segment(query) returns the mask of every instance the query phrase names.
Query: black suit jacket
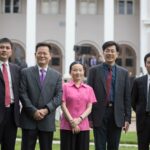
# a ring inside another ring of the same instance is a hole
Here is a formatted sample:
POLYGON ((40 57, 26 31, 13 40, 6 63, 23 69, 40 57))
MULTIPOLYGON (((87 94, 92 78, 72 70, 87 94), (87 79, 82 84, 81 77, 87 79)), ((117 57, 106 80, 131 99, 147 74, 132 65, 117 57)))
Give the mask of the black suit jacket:
MULTIPOLYGON (((12 82, 14 98, 14 120, 17 126, 19 125, 20 108, 19 103, 19 90, 20 74, 20 69, 17 65, 13 64, 10 63, 9 66, 10 67, 10 71, 12 82)), ((6 108, 5 107, 5 86, 3 76, 0 68, 0 124, 3 120, 4 118, 5 120, 4 116, 6 108)))
MULTIPOLYGON (((128 73, 125 69, 117 65, 116 66, 116 72, 115 87, 115 91, 114 110, 114 116, 116 124, 118 127, 122 127, 123 126, 125 121, 126 121, 130 122, 131 116, 131 101, 130 90, 128 73)), ((88 80, 88 84, 93 87, 97 99, 97 103, 94 104, 92 110, 92 114, 91 112, 90 118, 93 123, 94 128, 95 127, 97 127, 101 126, 102 121, 106 107, 105 105, 106 91, 106 85, 105 76, 103 68, 103 64, 101 64, 94 67, 92 67, 89 71, 88 80)))
POLYGON ((144 127, 145 122, 146 114, 145 116, 146 112, 147 96, 147 80, 148 76, 146 75, 143 76, 135 79, 133 85, 131 96, 132 96, 132 105, 133 109, 136 113, 136 117, 137 131, 141 131, 145 126, 144 127))

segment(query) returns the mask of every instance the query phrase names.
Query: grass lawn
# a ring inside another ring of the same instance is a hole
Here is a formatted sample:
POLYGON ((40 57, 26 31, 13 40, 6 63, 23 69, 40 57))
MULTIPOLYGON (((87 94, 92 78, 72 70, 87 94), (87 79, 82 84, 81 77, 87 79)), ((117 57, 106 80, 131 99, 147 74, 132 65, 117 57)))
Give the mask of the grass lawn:
MULTIPOLYGON (((123 132, 122 131, 121 139, 120 143, 125 144, 123 143, 128 144, 137 144, 137 139, 136 132, 127 132, 126 134, 123 132)), ((60 138, 60 132, 58 128, 54 134, 54 140, 59 140, 60 138)), ((92 130, 90 133, 90 141, 94 142, 92 141, 94 141, 93 132, 92 130)), ((21 138, 21 129, 18 129, 17 137, 21 138)))
MULTIPOLYGON (((123 132, 122 131, 121 139, 120 143, 123 144, 137 144, 137 139, 136 132, 127 132, 126 134, 123 132)), ((56 131, 54 134, 54 140, 58 140, 60 139, 60 135, 59 124, 60 123, 56 122, 56 128, 57 126, 56 131)), ((120 147, 120 149, 118 150, 137 150, 137 148, 133 147, 120 147)), ((60 148, 59 144, 53 144, 53 150, 58 150, 60 149, 59 146, 60 148)), ((90 134, 90 141, 94 142, 92 141, 94 141, 93 132, 91 129, 90 134)), ((21 148, 20 144, 22 143, 18 142, 17 141, 15 150, 20 150, 20 146, 21 148)), ((17 137, 20 138, 21 138, 21 129, 19 128, 17 133, 17 137)), ((90 150, 94 150, 94 146, 92 144, 90 147, 90 150)), ((37 143, 36 150, 40 150, 39 147, 39 146, 37 143)))
MULTIPOLYGON (((137 150, 137 148, 133 147, 120 147, 119 150, 137 150)), ((53 150, 60 150, 60 145, 58 144, 53 144, 53 150)), ((22 143, 18 142, 16 144, 15 150, 19 150, 21 149, 20 146, 21 148, 20 144, 22 143)), ((92 144, 90 147, 90 150, 94 150, 94 146, 92 144)), ((36 149, 34 150, 40 150, 39 147, 38 143, 36 146, 36 149)))

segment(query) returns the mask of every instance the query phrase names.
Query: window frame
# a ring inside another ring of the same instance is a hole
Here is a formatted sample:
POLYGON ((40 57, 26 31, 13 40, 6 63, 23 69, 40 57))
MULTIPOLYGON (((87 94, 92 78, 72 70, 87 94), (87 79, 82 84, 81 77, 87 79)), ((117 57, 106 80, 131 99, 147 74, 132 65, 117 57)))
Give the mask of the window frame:
POLYGON ((135 0, 121 0, 117 0, 117 14, 122 15, 134 15, 135 11, 135 0), (120 13, 120 5, 119 5, 121 1, 125 2, 124 3, 124 11, 123 9, 124 13, 120 13), (128 13, 128 2, 132 2, 132 13, 128 13))
POLYGON ((98 13, 98 9, 97 2, 98 4, 97 0, 79 0, 79 14, 82 15, 96 15, 98 13), (90 5, 92 2, 93 1, 96 7, 95 12, 96 13, 90 13, 90 5), (86 8, 87 6, 86 11, 85 13, 82 13, 81 6, 82 1, 83 2, 86 2, 87 4, 86 8))
POLYGON ((48 12, 44 13, 43 9, 45 8, 42 8, 43 3, 45 0, 42 0, 41 1, 41 14, 46 15, 58 15, 60 12, 60 0, 46 0, 47 2, 48 4, 48 9, 49 7, 48 12), (57 12, 55 13, 52 12, 50 8, 53 6, 51 6, 53 1, 56 1, 58 5, 57 12))
POLYGON ((6 5, 5 0, 2 0, 2 12, 6 14, 16 14, 20 13, 21 7, 21 0, 19 0, 18 11, 19 12, 15 12, 14 9, 15 4, 14 6, 14 0, 10 0, 10 4, 9 9, 10 7, 10 12, 6 12, 5 7, 6 9, 6 5))

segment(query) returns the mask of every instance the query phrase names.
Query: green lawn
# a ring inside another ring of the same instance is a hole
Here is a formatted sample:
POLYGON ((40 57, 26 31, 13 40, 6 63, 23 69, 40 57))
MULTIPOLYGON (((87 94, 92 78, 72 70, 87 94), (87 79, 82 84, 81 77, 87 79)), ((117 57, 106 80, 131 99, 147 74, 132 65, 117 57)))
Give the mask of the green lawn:
MULTIPOLYGON (((133 147, 120 147, 119 150, 137 150, 137 148, 133 147)), ((58 144, 53 144, 53 150, 60 150, 60 145, 58 144)), ((20 150, 21 148, 20 149, 21 145, 20 147, 20 142, 17 142, 16 145, 15 150, 20 150)), ((94 150, 94 146, 92 144, 90 147, 90 150, 94 150)), ((36 149, 34 150, 40 150, 39 147, 38 143, 36 146, 36 149)))
MULTIPOLYGON (((123 132, 122 131, 121 139, 120 143, 123 144, 137 144, 137 139, 136 132, 127 132, 126 134, 123 132)), ((60 123, 56 122, 56 127, 57 129, 55 133, 54 134, 54 140, 58 140, 60 139, 60 135, 59 124, 60 123)), ((120 149, 118 150, 137 150, 137 148, 133 147, 120 147, 120 149)), ((53 150, 60 150, 60 148, 59 144, 53 144, 53 150)), ((17 141, 15 150, 20 150, 21 144, 22 143, 18 142, 17 141)), ((90 141, 92 142, 94 141, 93 132, 91 129, 90 134, 90 141)), ((21 138, 21 129, 19 128, 18 130, 17 137, 20 138, 21 138)), ((90 147, 90 150, 94 150, 94 146, 92 144, 90 147)), ((40 150, 39 147, 38 143, 36 146, 36 149, 34 150, 40 150)))
MULTIPOLYGON (((122 132, 120 144, 121 143, 125 144, 123 143, 130 144, 137 144, 137 139, 136 132, 127 132, 126 134, 123 132, 122 132)), ((58 128, 54 134, 54 140, 59 140, 60 138, 60 132, 58 128)), ((90 141, 94 142, 92 141, 94 141, 93 132, 92 130, 90 133, 90 141)), ((21 129, 18 129, 17 137, 21 138, 21 129)))

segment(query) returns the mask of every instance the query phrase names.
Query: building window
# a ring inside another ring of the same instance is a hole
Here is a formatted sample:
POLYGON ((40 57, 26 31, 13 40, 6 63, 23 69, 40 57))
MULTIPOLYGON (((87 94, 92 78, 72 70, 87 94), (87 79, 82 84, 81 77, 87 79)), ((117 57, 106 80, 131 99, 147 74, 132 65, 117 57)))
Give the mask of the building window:
POLYGON ((79 13, 82 15, 88 14, 93 15, 97 13, 97 0, 80 0, 79 7, 79 13))
POLYGON ((59 12, 59 0, 42 0, 41 6, 41 10, 42 14, 58 14, 59 12))
POLYGON ((127 1, 127 14, 133 14, 133 1, 127 1))
POLYGON ((137 75, 136 74, 136 59, 135 50, 131 47, 128 45, 124 44, 120 44, 119 56, 116 61, 117 64, 124 67, 128 70, 129 73, 132 73, 133 76, 137 75))
POLYGON ((3 0, 3 12, 6 13, 19 13, 20 11, 20 0, 3 0))
POLYGON ((134 0, 118 0, 118 13, 122 15, 127 14, 128 15, 132 15, 133 14, 134 4, 134 0))

